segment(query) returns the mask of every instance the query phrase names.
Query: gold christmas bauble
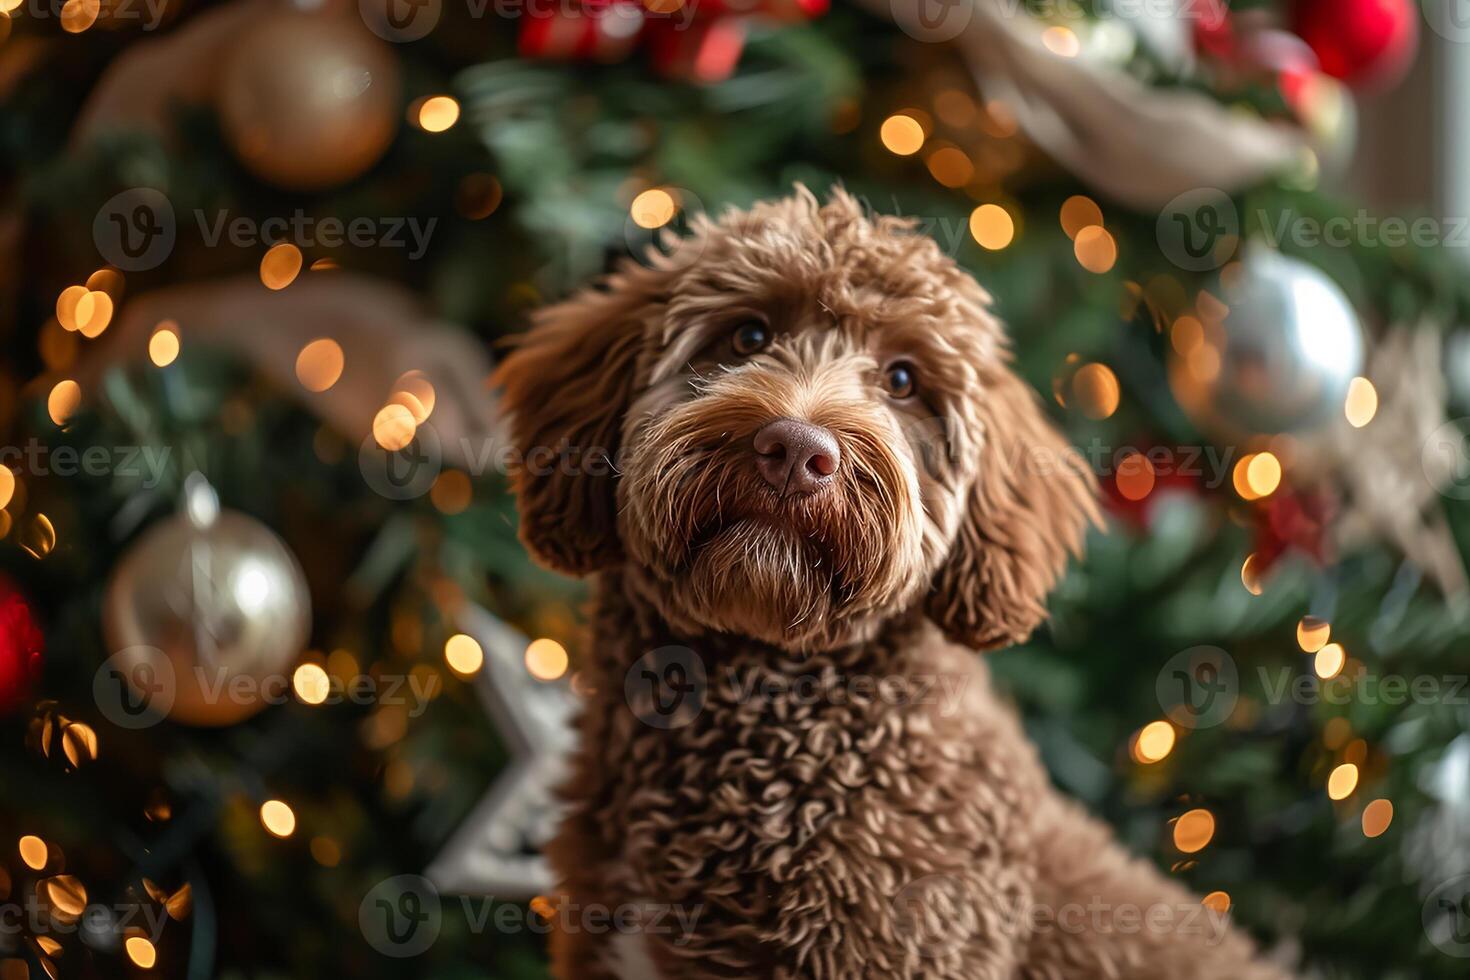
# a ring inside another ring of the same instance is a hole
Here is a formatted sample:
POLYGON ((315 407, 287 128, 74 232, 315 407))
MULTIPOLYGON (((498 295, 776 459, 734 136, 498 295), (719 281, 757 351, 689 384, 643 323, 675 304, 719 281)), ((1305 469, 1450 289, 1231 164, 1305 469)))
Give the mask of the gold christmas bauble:
POLYGON ((104 598, 103 627, 110 648, 110 671, 133 687, 131 702, 181 723, 202 726, 228 726, 289 697, 290 673, 309 637, 311 601, 301 567, 283 542, 263 524, 239 512, 211 510, 206 506, 166 520, 149 529, 121 559, 110 578, 104 598))
POLYGON ((336 13, 285 12, 269 15, 242 36, 224 64, 218 107, 226 134, 242 162, 261 179, 292 190, 316 190, 338 185, 363 174, 380 159, 394 138, 400 115, 400 80, 397 59, 386 43, 368 31, 359 19, 336 13))

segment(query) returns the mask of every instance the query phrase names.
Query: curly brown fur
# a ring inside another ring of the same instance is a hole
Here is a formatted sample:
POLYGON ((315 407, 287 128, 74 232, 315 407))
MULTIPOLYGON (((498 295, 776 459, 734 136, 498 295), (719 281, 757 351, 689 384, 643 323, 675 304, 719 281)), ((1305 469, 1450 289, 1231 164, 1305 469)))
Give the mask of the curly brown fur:
POLYGON ((1045 597, 1096 514, 1092 480, 1047 421, 1034 394, 1011 372, 1005 338, 980 287, 903 220, 869 217, 841 191, 824 206, 802 188, 795 196, 698 225, 670 259, 626 266, 599 287, 546 311, 498 374, 524 466, 515 475, 525 543, 547 565, 574 574, 599 573, 579 751, 565 792, 570 811, 549 853, 568 906, 557 918, 553 954, 558 977, 1268 978, 1282 976, 1184 890, 1122 851, 1101 826, 1055 793, 1011 710, 991 693, 983 663, 970 652, 1023 640, 1045 617, 1045 597), (839 450, 835 471, 800 494, 761 476, 754 444, 763 425, 790 418, 825 428, 839 450), (655 716, 637 689, 678 677, 681 715, 655 716), (578 918, 594 910, 631 915, 616 939, 578 918), (755 321, 765 343, 737 353, 730 336, 755 321), (912 395, 889 372, 901 360, 918 380, 912 395))

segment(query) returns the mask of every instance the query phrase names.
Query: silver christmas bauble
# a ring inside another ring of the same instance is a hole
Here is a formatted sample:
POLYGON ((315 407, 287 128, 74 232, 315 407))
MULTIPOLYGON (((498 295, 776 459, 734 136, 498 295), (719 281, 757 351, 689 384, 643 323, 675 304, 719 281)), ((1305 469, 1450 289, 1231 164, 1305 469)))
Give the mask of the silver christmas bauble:
POLYGON ((149 702, 154 712, 185 724, 209 726, 230 725, 287 696, 290 673, 309 637, 310 603, 306 580, 294 556, 272 531, 250 516, 208 505, 212 492, 201 506, 193 499, 185 512, 151 527, 120 560, 109 581, 104 600, 103 621, 112 670, 131 685, 139 702, 149 702))
POLYGON ((1175 337, 1178 354, 1170 370, 1171 385, 1180 404, 1204 430, 1227 437, 1310 432, 1341 416, 1350 383, 1364 368, 1364 342, 1358 317, 1344 292, 1317 267, 1269 249, 1253 248, 1239 265, 1225 269, 1216 293, 1222 304, 1218 310, 1201 309, 1202 328, 1182 344, 1175 337))

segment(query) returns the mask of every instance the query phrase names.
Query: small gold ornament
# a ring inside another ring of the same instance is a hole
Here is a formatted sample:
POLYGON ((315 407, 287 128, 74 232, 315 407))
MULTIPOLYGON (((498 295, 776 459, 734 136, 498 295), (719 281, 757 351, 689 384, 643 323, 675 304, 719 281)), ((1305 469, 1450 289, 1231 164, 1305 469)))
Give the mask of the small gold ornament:
POLYGON ((295 191, 329 188, 358 177, 379 160, 395 136, 400 115, 400 75, 397 60, 388 46, 356 19, 329 13, 283 12, 269 16, 245 32, 224 65, 219 108, 225 132, 242 162, 261 179, 295 191))
POLYGON ((283 542, 263 524, 242 513, 220 510, 213 490, 197 473, 186 481, 185 512, 150 528, 119 562, 106 588, 103 615, 104 631, 111 653, 99 691, 99 705, 120 724, 133 728, 142 709, 191 726, 231 725, 288 696, 290 671, 309 638, 310 598, 301 568, 283 542), (130 688, 117 694, 118 705, 105 704, 101 692, 109 683, 130 688))

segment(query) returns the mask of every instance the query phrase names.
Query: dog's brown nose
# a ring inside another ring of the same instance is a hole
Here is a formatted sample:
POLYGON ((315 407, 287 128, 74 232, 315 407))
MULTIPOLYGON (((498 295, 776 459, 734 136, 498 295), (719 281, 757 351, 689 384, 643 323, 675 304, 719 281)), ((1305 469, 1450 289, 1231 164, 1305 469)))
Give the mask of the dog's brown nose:
POLYGON ((764 478, 783 495, 815 492, 830 483, 840 461, 840 450, 835 436, 827 429, 805 422, 789 418, 779 418, 767 424, 756 433, 753 446, 757 454, 757 467, 764 478))

